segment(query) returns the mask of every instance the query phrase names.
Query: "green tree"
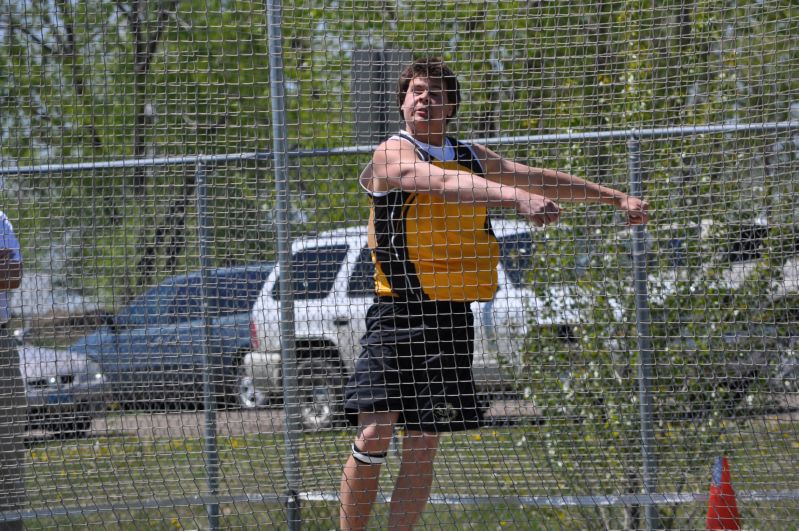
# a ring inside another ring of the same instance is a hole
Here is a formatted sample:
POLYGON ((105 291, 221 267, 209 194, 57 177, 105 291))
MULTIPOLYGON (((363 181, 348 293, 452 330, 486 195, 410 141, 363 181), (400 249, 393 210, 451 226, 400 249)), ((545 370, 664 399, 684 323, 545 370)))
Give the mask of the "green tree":
MULTIPOLYGON (((251 21, 254 4, 237 2, 180 6, 175 2, 43 2, 32 0, 9 5, 5 18, 3 69, 9 73, 3 86, 4 130, 9 141, 2 145, 2 158, 20 165, 47 162, 72 162, 258 150, 268 129, 268 82, 259 63, 266 63, 264 27, 251 21)), ((23 201, 22 217, 51 227, 60 226, 79 241, 69 253, 89 288, 94 278, 107 283, 122 268, 133 290, 163 274, 197 262, 194 225, 194 167, 151 168, 139 167, 118 171, 84 171, 59 175, 57 181, 52 174, 21 176, 20 188, 32 191, 23 201)), ((214 204, 222 204, 216 219, 250 219, 249 227, 259 227, 258 190, 260 178, 256 168, 243 165, 217 169, 214 204), (244 185, 232 190, 221 180, 244 185)), ((238 261, 267 256, 270 248, 257 249, 253 243, 264 236, 261 230, 247 231, 247 244, 240 245, 235 222, 226 221, 215 242, 221 261, 238 261)))

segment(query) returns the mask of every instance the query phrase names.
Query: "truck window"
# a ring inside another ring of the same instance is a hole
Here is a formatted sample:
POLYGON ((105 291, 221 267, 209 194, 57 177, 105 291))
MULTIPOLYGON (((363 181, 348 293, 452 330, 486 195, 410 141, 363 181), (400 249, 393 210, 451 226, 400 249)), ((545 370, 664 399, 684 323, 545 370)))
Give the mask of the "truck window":
MULTIPOLYGON (((311 248, 300 251, 292 255, 292 275, 291 288, 294 299, 318 299, 325 298, 331 291, 338 273, 348 252, 348 245, 339 245, 311 248)), ((272 298, 280 300, 280 281, 279 277, 272 289, 272 298)))
POLYGON ((507 277, 511 281, 514 286, 519 287, 523 286, 527 276, 530 272, 532 267, 532 257, 533 245, 532 236, 529 232, 513 234, 499 239, 500 251, 500 261, 507 277))
POLYGON ((239 272, 233 276, 224 276, 218 278, 210 291, 209 298, 216 306, 215 311, 220 314, 247 312, 251 309, 267 278, 270 270, 265 268, 261 270, 248 270, 239 272))

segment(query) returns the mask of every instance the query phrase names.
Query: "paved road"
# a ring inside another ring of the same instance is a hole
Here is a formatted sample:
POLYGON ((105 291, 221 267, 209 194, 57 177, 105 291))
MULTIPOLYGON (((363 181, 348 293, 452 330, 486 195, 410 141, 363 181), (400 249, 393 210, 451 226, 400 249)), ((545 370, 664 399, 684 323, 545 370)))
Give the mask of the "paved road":
MULTIPOLYGON (((193 411, 191 412, 136 412, 96 418, 92 424, 92 430, 89 436, 119 435, 133 435, 142 438, 199 438, 204 436, 205 424, 205 411, 193 411)), ((279 432, 283 430, 284 417, 282 409, 261 409, 257 410, 226 410, 217 412, 217 434, 224 436, 237 436, 279 432)))
MULTIPOLYGON (((202 410, 195 412, 133 412, 111 415, 94 419, 89 437, 116 436, 132 436, 145 439, 166 438, 200 438, 204 436, 205 424, 205 414, 202 410)), ((217 433, 221 436, 236 436, 279 433, 283 430, 284 418, 282 409, 262 409, 258 410, 229 410, 217 412, 217 433)), ((499 424, 521 420, 536 422, 541 420, 540 414, 531 403, 521 400, 499 400, 493 402, 487 413, 489 419, 493 418, 499 424)), ((763 421, 776 423, 795 422, 799 421, 799 396, 786 404, 788 411, 762 416, 763 421)), ((27 440, 32 443, 53 438, 53 434, 32 431, 27 440)))
MULTIPOLYGON (((139 412, 113 415, 97 418, 93 421, 92 430, 89 436, 130 435, 142 438, 198 438, 204 436, 205 422, 205 414, 202 410, 195 412, 139 412)), ((283 409, 261 409, 259 410, 229 410, 217 412, 217 433, 221 436, 235 436, 259 434, 269 434, 282 431, 284 424, 283 409)), ((487 416, 501 422, 509 418, 534 418, 539 415, 530 403, 522 401, 494 401, 487 416)))

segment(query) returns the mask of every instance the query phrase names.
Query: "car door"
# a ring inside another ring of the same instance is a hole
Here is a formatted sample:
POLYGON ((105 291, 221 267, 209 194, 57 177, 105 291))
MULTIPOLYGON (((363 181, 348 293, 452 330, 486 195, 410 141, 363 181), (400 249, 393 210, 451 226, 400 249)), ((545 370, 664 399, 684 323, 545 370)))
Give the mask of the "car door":
POLYGON ((159 336, 159 350, 160 358, 150 358, 158 364, 154 369, 160 369, 163 382, 166 388, 171 391, 171 397, 186 403, 202 403, 203 377, 205 367, 206 349, 212 369, 221 366, 220 355, 221 345, 214 339, 213 324, 219 313, 219 300, 218 279, 213 275, 208 278, 204 288, 199 273, 192 280, 184 285, 178 286, 165 318, 166 322, 152 332, 159 336), (206 316, 209 320, 206 328, 206 316))
MULTIPOLYGON (((130 389, 134 401, 177 399, 181 394, 181 389, 192 386, 197 377, 197 360, 202 359, 204 334, 202 316, 201 279, 198 274, 176 278, 155 288, 144 300, 145 304, 137 306, 144 317, 140 326, 135 326, 137 320, 132 320, 131 326, 117 326, 117 347, 120 369, 125 371, 120 377, 130 389)), ((122 316, 130 315, 135 312, 129 311, 122 316)), ((128 322, 123 319, 121 325, 128 322)))
POLYGON ((164 385, 173 391, 173 397, 185 403, 202 403, 206 362, 212 372, 212 381, 222 384, 224 374, 235 370, 234 354, 249 346, 249 308, 252 298, 247 291, 248 282, 246 269, 226 270, 213 270, 208 276, 204 287, 200 278, 177 288, 168 313, 171 323, 152 332, 160 336, 160 358, 150 358, 158 365, 153 369, 160 370, 164 385))
POLYGON ((158 318, 149 321, 144 329, 128 336, 131 356, 135 358, 135 368, 146 375, 145 380, 156 390, 164 389, 164 397, 188 404, 200 404, 203 400, 204 374, 206 370, 206 359, 210 366, 214 383, 224 384, 224 376, 236 373, 237 355, 249 347, 249 310, 268 274, 268 269, 239 267, 213 270, 208 273, 204 287, 199 271, 172 283, 170 290, 162 290, 159 304, 167 306, 158 310, 158 318))

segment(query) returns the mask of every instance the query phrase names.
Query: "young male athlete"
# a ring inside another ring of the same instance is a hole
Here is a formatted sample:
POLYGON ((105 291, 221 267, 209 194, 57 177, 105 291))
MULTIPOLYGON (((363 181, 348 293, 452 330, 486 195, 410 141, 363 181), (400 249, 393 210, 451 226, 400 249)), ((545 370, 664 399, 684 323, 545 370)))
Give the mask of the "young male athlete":
POLYGON ((401 74, 398 86, 398 101, 405 128, 379 146, 359 181, 373 202, 369 223, 369 241, 375 265, 376 300, 368 312, 361 353, 345 391, 345 411, 358 428, 350 456, 344 468, 340 488, 340 529, 365 529, 377 493, 379 474, 396 424, 404 427, 401 464, 391 498, 388 528, 392 530, 411 529, 426 505, 433 477, 433 464, 440 433, 477 428, 481 419, 472 377, 473 323, 470 302, 491 300, 497 288, 498 244, 492 232, 487 209, 493 207, 512 208, 538 226, 558 221, 561 211, 557 201, 602 202, 625 211, 631 224, 647 222, 647 202, 559 171, 535 168, 505 159, 480 144, 466 145, 446 136, 447 124, 457 114, 460 98, 458 79, 438 57, 415 60, 401 74))

